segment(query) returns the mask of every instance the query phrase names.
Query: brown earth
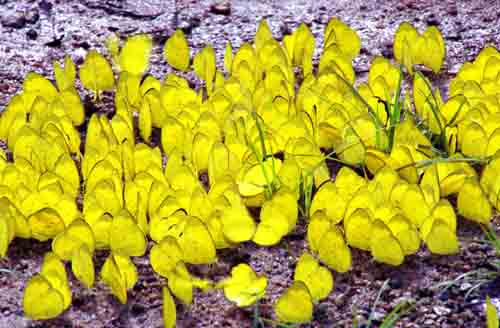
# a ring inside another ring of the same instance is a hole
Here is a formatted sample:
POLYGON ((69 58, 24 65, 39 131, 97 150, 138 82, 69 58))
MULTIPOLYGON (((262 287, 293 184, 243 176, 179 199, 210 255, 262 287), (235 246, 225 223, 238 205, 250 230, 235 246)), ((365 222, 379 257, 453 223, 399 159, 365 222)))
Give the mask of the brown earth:
MULTIPOLYGON (((263 18, 267 19, 274 35, 279 39, 303 22, 309 25, 317 40, 317 56, 321 49, 323 29, 330 17, 337 16, 359 32, 363 47, 360 55, 355 61, 355 68, 361 79, 365 76, 371 59, 376 55, 392 56, 392 39, 397 26, 403 21, 409 21, 421 29, 428 25, 437 25, 446 40, 447 58, 442 74, 431 76, 432 81, 444 90, 462 63, 473 59, 486 44, 500 45, 500 3, 495 0, 458 1, 422 0, 418 1, 296 0, 229 1, 215 6, 213 1, 110 0, 26 1, 0 0, 0 112, 20 88, 24 77, 31 70, 52 77, 52 61, 62 59, 67 52, 78 63, 82 63, 88 48, 103 50, 104 39, 113 31, 122 37, 141 32, 153 34, 156 43, 150 73, 160 78, 170 71, 161 56, 162 44, 177 26, 184 30, 193 51, 212 43, 220 63, 227 40, 231 41, 234 48, 252 40, 258 23, 263 18)), ((374 262, 366 252, 353 251, 353 270, 344 274, 335 274, 335 289, 327 299, 316 305, 311 327, 351 327, 355 309, 361 323, 367 319, 378 292, 385 281, 389 278, 389 287, 382 295, 380 303, 375 312, 375 324, 401 300, 413 300, 418 304, 398 322, 398 327, 484 327, 484 298, 488 293, 497 305, 500 294, 500 279, 492 280, 465 299, 465 293, 470 284, 463 283, 441 294, 431 288, 440 282, 451 279, 471 270, 492 268, 488 262, 495 256, 493 249, 480 241, 485 237, 477 226, 460 218, 457 233, 462 240, 460 253, 454 256, 442 257, 434 256, 424 249, 406 259, 402 266, 394 268, 374 262)), ((31 321, 23 317, 22 294, 27 281, 38 271, 44 253, 50 249, 50 244, 15 238, 6 258, 0 260, 0 327, 162 327, 161 289, 165 282, 153 272, 146 257, 134 259, 140 273, 140 280, 129 294, 128 305, 122 306, 102 283, 86 290, 72 276, 73 305, 57 319, 41 322, 31 321)), ((303 221, 295 233, 285 238, 277 247, 259 248, 247 243, 236 249, 219 252, 219 262, 211 266, 191 267, 191 272, 217 281, 228 275, 231 266, 246 261, 258 272, 269 276, 268 295, 260 302, 259 311, 262 317, 272 319, 272 302, 290 284, 296 259, 306 247, 303 221)), ((224 298, 220 291, 196 294, 193 306, 178 305, 178 327, 251 327, 254 319, 254 309, 239 309, 224 298)), ((105 101, 97 106, 98 111, 112 110, 112 103, 105 101)), ((100 268, 107 254, 98 253, 95 265, 100 268)), ((200 87, 194 76, 187 74, 193 85, 200 87)), ((88 95, 79 87, 82 97, 88 100, 88 95)), ((495 226, 498 231, 500 220, 494 219, 495 226)), ((97 110, 88 105, 88 112, 97 110)))

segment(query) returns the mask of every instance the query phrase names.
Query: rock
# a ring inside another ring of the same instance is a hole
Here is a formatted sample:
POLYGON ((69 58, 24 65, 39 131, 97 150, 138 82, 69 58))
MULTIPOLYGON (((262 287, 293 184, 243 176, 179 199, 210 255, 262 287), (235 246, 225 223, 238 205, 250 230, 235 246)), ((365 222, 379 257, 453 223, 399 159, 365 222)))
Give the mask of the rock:
POLYGON ((448 308, 452 312, 458 312, 463 311, 460 309, 462 309, 460 305, 454 302, 446 302, 444 306, 448 308))
POLYGON ((449 15, 453 16, 457 16, 458 14, 458 10, 456 6, 449 6, 447 10, 449 15))
POLYGON ((427 24, 431 26, 438 26, 439 24, 440 23, 438 18, 433 14, 431 14, 427 17, 426 22, 427 24))
POLYGON ((392 41, 388 42, 384 45, 382 50, 381 53, 385 58, 389 59, 393 58, 393 48, 392 41))
POLYGON ((4 27, 8 27, 12 28, 19 29, 23 28, 26 24, 26 19, 23 12, 19 11, 18 11, 14 13, 11 13, 8 12, 4 14, 1 19, 1 22, 4 27))
POLYGON ((465 282, 460 285, 460 290, 463 291, 467 291, 474 286, 472 284, 468 282, 465 282))
POLYGON ((483 22, 485 23, 489 23, 494 21, 495 20, 495 16, 494 18, 491 14, 490 16, 484 16, 482 19, 483 22))
POLYGON ((389 284, 390 288, 395 289, 400 289, 402 287, 403 283, 402 278, 399 276, 394 276, 389 280, 389 284))
POLYGON ((432 297, 434 294, 434 292, 430 289, 422 287, 417 290, 418 296, 419 298, 426 297, 432 297))
MULTIPOLYGON (((9 92, 10 87, 9 86, 7 83, 0 83, 0 92, 4 92, 5 93, 9 92)), ((0 144, 0 149, 3 149, 3 144, 0 144)))
POLYGON ((81 48, 87 50, 88 50, 92 47, 91 46, 87 41, 82 41, 84 42, 80 42, 74 43, 75 48, 81 48))
POLYGON ((211 13, 218 15, 223 15, 227 16, 231 14, 231 3, 228 1, 216 1, 215 3, 211 5, 210 10, 211 13))
POLYGON ((400 4, 399 2, 396 6, 396 10, 401 11, 406 9, 406 5, 405 4, 400 2, 400 4))
POLYGON ((329 16, 326 14, 319 14, 321 15, 316 15, 312 22, 314 22, 318 24, 327 24, 329 20, 329 16))
POLYGON ((439 300, 443 301, 444 302, 448 301, 448 300, 450 296, 450 294, 447 289, 446 291, 443 292, 439 294, 439 300))
POLYGON ((144 313, 145 313, 146 309, 144 306, 138 303, 134 303, 131 307, 130 311, 132 315, 133 316, 135 317, 140 315, 144 313))
POLYGON ((430 319, 428 319, 424 321, 424 325, 431 327, 431 326, 435 326, 435 324, 434 320, 430 319))
POLYGON ((385 315, 385 313, 380 311, 375 310, 372 314, 372 320, 375 321, 382 321, 385 315))
POLYGON ((450 313, 451 311, 450 309, 443 306, 436 306, 434 307, 433 308, 433 312, 439 316, 444 316, 450 313))
POLYGON ((418 5, 414 2, 416 1, 407 1, 406 3, 406 7, 409 9, 416 10, 414 9, 418 9, 418 5))
POLYGON ((40 19, 39 10, 35 8, 32 8, 25 12, 25 19, 27 24, 34 24, 40 19))
POLYGON ((497 277, 492 280, 484 285, 483 289, 486 293, 492 297, 492 302, 496 305, 495 303, 500 303, 498 299, 500 296, 500 277, 497 277))
POLYGON ((74 61, 76 65, 80 65, 83 64, 84 60, 85 57, 87 52, 85 49, 81 48, 77 48, 76 50, 75 48, 74 54, 75 56, 74 61))
POLYGON ((64 36, 63 34, 62 36, 55 38, 52 40, 44 44, 47 46, 53 48, 57 48, 61 47, 62 44, 62 40, 64 36))
POLYGON ((324 304, 320 305, 318 305, 318 306, 314 308, 314 318, 323 324, 326 325, 329 320, 328 315, 328 305, 324 304))
POLYGON ((199 26, 200 26, 201 20, 200 18, 196 17, 189 17, 185 20, 181 20, 183 21, 179 22, 178 27, 180 29, 185 33, 183 34, 189 35, 191 34, 193 29, 199 26))
POLYGON ((36 40, 38 38, 38 34, 34 29, 30 29, 26 34, 29 39, 32 40, 36 40))
POLYGON ((288 35, 292 33, 292 30, 290 26, 285 22, 282 22, 280 26, 280 33, 282 36, 283 37, 284 35, 288 35))
POLYGON ((458 32, 457 34, 448 35, 446 38, 447 40, 454 41, 459 41, 461 40, 461 36, 458 32))
POLYGON ((48 16, 52 15, 51 14, 52 8, 53 7, 52 3, 46 0, 41 0, 39 4, 39 8, 48 16))
POLYGON ((83 307, 82 306, 86 303, 83 297, 77 297, 72 300, 72 306, 73 306, 77 308, 83 307))

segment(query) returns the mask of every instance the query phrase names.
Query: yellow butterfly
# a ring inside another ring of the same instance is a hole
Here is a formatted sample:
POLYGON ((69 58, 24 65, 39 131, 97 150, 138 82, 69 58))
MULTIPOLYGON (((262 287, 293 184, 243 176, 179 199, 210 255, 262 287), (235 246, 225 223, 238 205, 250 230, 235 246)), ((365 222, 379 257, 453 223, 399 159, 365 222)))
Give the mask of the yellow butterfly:
POLYGON ((203 290, 207 290, 211 288, 211 283, 206 280, 196 278, 191 275, 183 262, 178 262, 175 268, 175 270, 170 273, 168 277, 168 286, 171 292, 185 304, 188 305, 192 303, 193 295, 193 288, 197 287, 203 290))
POLYGON ((347 272, 351 267, 352 263, 351 252, 344 239, 344 237, 341 231, 337 226, 332 224, 328 217, 324 213, 323 211, 317 211, 311 218, 308 228, 307 235, 308 243, 311 250, 318 253, 319 259, 331 268, 339 272, 347 272))
POLYGON ((281 240, 281 238, 293 230, 297 221, 298 211, 297 201, 294 194, 283 189, 281 189, 268 201, 264 202, 260 214, 260 221, 253 237, 253 241, 260 245, 264 245, 268 246, 276 244, 281 240))
POLYGON ((307 253, 303 253, 298 260, 294 274, 294 281, 302 281, 307 287, 312 298, 313 302, 317 302, 327 297, 332 290, 334 285, 332 273, 327 268, 320 266, 316 259, 311 255, 307 253))
POLYGON ((76 76, 76 68, 74 63, 69 55, 66 55, 64 59, 64 68, 62 68, 58 61, 54 61, 53 65, 55 77, 57 86, 60 92, 69 89, 73 88, 76 76))
POLYGON ((84 87, 85 87, 93 91, 95 95, 96 100, 99 96, 100 92, 110 90, 114 87, 114 76, 110 65, 104 57, 95 50, 90 50, 86 56, 84 62, 80 68, 80 79, 84 87))
POLYGON ((440 134, 444 128, 445 120, 441 114, 442 100, 438 90, 434 91, 431 88, 431 84, 427 77, 419 73, 415 75, 413 83, 413 94, 416 112, 426 124, 434 134, 440 134))
POLYGON ((127 300, 127 290, 132 288, 135 284, 137 282, 138 276, 137 270, 134 264, 129 257, 111 253, 106 260, 101 270, 101 277, 104 283, 110 287, 112 292, 122 304, 125 304, 127 300))
POLYGON ((159 243, 154 245, 150 252, 150 259, 151 265, 155 272, 159 274, 164 277, 168 277, 169 273, 174 270, 178 262, 183 260, 183 253, 177 241, 174 237, 170 236, 165 236, 159 243))
POLYGON ((37 320, 44 319, 48 319, 56 317, 71 305, 71 293, 64 265, 58 257, 53 253, 49 252, 44 257, 40 273, 31 278, 24 291, 23 304, 24 312, 30 317, 37 320))
POLYGON ((88 223, 81 219, 77 219, 70 224, 66 229, 55 237, 52 242, 52 251, 63 260, 67 261, 72 259, 74 252, 78 250, 83 245, 85 245, 88 251, 92 254, 95 249, 95 240, 93 232, 88 223))
POLYGON ((245 197, 249 197, 256 196, 263 193, 266 188, 271 187, 275 180, 277 175, 281 168, 282 162, 278 159, 271 157, 260 163, 251 166, 246 173, 245 173, 240 181, 237 181, 239 191, 241 195, 245 197))
POLYGON ((239 264, 231 269, 231 277, 217 284, 218 288, 223 288, 225 296, 231 301, 236 303, 236 306, 243 307, 252 305, 264 296, 267 285, 267 278, 264 276, 257 276, 250 266, 246 264, 239 264))
POLYGON ((125 256, 141 256, 145 253, 147 242, 144 234, 140 227, 136 223, 128 211, 122 209, 112 220, 111 226, 109 232, 109 242, 111 250, 115 254, 125 256))
POLYGON ((239 195, 233 191, 227 190, 224 195, 231 205, 222 210, 220 221, 222 225, 222 233, 231 243, 237 243, 247 241, 252 239, 256 230, 256 225, 254 220, 243 203, 239 195))
POLYGON ((71 261, 72 270, 77 279, 83 283, 87 288, 92 288, 94 282, 95 276, 95 272, 94 265, 92 257, 93 253, 90 251, 86 245, 81 245, 73 254, 71 261))
POLYGON ((392 232, 389 228, 382 220, 378 219, 373 222, 372 229, 372 235, 370 243, 370 248, 372 256, 379 262, 386 263, 395 266, 401 265, 404 260, 404 252, 401 245, 392 232))
POLYGON ((480 181, 480 184, 483 190, 486 194, 491 204, 498 209, 500 209, 500 157, 495 157, 491 162, 486 165, 483 170, 480 181))
POLYGON ((489 296, 487 296, 486 301, 486 324, 487 328, 498 328, 499 326, 499 322, 498 313, 496 307, 493 305, 489 296))
POLYGON ((205 81, 206 85, 207 94, 211 96, 213 89, 213 81, 215 77, 216 69, 216 65, 215 50, 210 46, 206 46, 208 47, 203 48, 200 52, 195 55, 193 62, 194 70, 197 76, 204 81, 205 81))
POLYGON ((413 74, 413 66, 416 64, 422 64, 430 68, 436 73, 440 71, 446 52, 444 41, 440 32, 435 26, 429 26, 421 35, 409 22, 404 22, 399 25, 394 38, 394 56, 396 60, 404 65, 410 74, 413 74))
POLYGON ((332 45, 335 45, 351 60, 355 58, 358 55, 361 48, 361 41, 357 33, 353 30, 346 24, 339 19, 335 17, 328 22, 325 28, 324 35, 324 48, 326 49, 332 45))
POLYGON ((188 70, 190 60, 189 47, 183 31, 178 29, 171 35, 165 44, 164 49, 164 56, 168 63, 173 67, 179 70, 184 71, 188 70))
POLYGON ((127 39, 119 54, 119 62, 121 69, 135 75, 142 75, 147 70, 149 63, 149 58, 151 53, 152 47, 152 40, 150 36, 145 34, 139 34, 130 37, 127 39))
POLYGON ((313 306, 312 297, 305 283, 301 281, 294 281, 292 285, 279 297, 275 304, 275 312, 277 317, 280 321, 294 323, 304 323, 312 320, 313 314, 313 306))
POLYGON ((176 326, 176 308, 175 303, 171 294, 168 288, 167 287, 163 287, 163 317, 164 327, 167 328, 175 328, 176 326))
POLYGON ((11 208, 12 204, 10 200, 5 197, 0 197, 0 208, 2 208, 2 213, 0 216, 0 257, 5 257, 7 253, 8 247, 10 243, 14 238, 16 234, 16 220, 12 215, 11 208))
POLYGON ((425 219, 420 229, 420 233, 422 238, 431 252, 437 254, 453 254, 458 252, 459 248, 458 240, 456 234, 456 228, 457 222, 454 210, 450 203, 445 199, 441 199, 434 207, 431 212, 429 217, 425 219))
POLYGON ((467 178, 458 194, 457 204, 458 212, 467 219, 475 221, 479 223, 489 223, 492 217, 492 212, 491 205, 479 182, 476 178, 467 178))

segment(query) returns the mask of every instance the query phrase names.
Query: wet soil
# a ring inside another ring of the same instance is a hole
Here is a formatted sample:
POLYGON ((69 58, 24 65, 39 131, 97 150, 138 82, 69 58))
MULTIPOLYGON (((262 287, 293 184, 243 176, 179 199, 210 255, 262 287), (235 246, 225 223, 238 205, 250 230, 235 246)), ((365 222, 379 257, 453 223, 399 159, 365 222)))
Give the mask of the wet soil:
MULTIPOLYGON (((493 0, 459 1, 421 0, 388 1, 324 0, 307 1, 301 0, 219 1, 103 0, 34 0, 28 1, 0 0, 0 112, 20 88, 25 75, 31 70, 52 77, 52 60, 60 60, 68 53, 77 63, 82 63, 87 51, 93 47, 103 52, 104 39, 113 31, 123 38, 143 31, 153 35, 155 44, 150 73, 160 78, 170 71, 161 56, 161 49, 167 37, 178 27, 184 29, 193 52, 208 44, 213 44, 220 64, 226 43, 230 40, 234 48, 252 40, 259 21, 266 18, 274 35, 279 39, 303 22, 309 25, 317 41, 316 59, 321 50, 323 30, 330 17, 337 16, 359 32, 363 47, 360 55, 355 61, 355 69, 360 80, 366 75, 370 61, 377 54, 392 58, 392 39, 397 26, 403 21, 409 21, 422 30, 427 25, 437 25, 446 40, 447 58, 441 75, 431 75, 431 80, 443 90, 464 61, 472 60, 486 44, 500 45, 500 2, 493 0)), ((472 270, 492 268, 487 262, 495 257, 493 249, 481 242, 483 234, 477 225, 460 219, 457 233, 462 241, 459 255, 443 257, 434 256, 424 249, 406 259, 404 264, 396 268, 374 262, 366 252, 353 250, 353 269, 346 274, 335 274, 335 288, 329 297, 315 306, 314 321, 306 327, 351 327, 354 318, 361 322, 366 321, 381 286, 389 279, 388 289, 383 292, 375 314, 374 327, 401 300, 414 300, 417 305, 397 323, 397 327, 484 327, 484 298, 488 293, 498 305, 500 294, 500 279, 492 280, 465 299, 466 291, 473 285, 461 284, 443 293, 431 289, 437 284, 472 270)), ((0 327, 162 327, 161 287, 166 283, 153 272, 146 257, 134 259, 140 274, 139 282, 129 293, 128 305, 121 305, 100 282, 91 289, 85 289, 72 276, 73 305, 57 319, 41 322, 31 321, 23 317, 22 296, 24 287, 31 276, 38 272, 44 252, 50 250, 50 244, 15 238, 5 259, 0 259, 0 327)), ((218 281, 229 274, 231 266, 246 261, 258 272, 269 276, 268 293, 259 306, 260 316, 273 319, 272 304, 279 294, 290 284, 296 260, 305 248, 303 221, 296 231, 275 247, 261 248, 246 243, 237 249, 223 251, 218 254, 219 260, 215 265, 191 267, 191 273, 218 281)), ((221 291, 197 294, 191 306, 178 305, 178 327, 251 327, 254 321, 254 309, 239 309, 224 298, 221 291)), ((94 107, 87 106, 87 111, 111 111, 112 103, 105 97, 103 102, 94 107)), ((107 254, 99 253, 96 257, 96 266, 99 270, 107 254)), ((199 86, 199 82, 188 73, 192 85, 199 86)), ((82 97, 88 100, 88 94, 79 86, 82 97)), ((499 231, 500 221, 497 217, 493 222, 499 231)))

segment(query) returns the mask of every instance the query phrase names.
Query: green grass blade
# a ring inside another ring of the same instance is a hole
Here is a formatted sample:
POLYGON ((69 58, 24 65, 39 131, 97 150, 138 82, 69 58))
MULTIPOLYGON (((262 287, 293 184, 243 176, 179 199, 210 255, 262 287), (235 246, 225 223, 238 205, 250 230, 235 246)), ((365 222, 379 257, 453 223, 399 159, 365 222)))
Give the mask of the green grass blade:
POLYGON ((395 130, 396 127, 399 123, 401 119, 401 109, 402 105, 400 101, 402 85, 403 74, 402 69, 402 65, 400 65, 399 73, 400 72, 397 86, 396 93, 394 97, 393 105, 394 109, 390 115, 389 138, 389 151, 392 150, 393 144, 394 144, 395 130))
POLYGON ((398 303, 394 308, 384 319, 379 328, 390 328, 394 327, 395 323, 403 316, 415 308, 415 303, 411 303, 407 301, 403 301, 399 303, 398 303))
MULTIPOLYGON (((382 149, 381 140, 381 130, 385 127, 374 110, 351 84, 340 74, 334 70, 330 71, 343 82, 348 88, 355 97, 362 102, 364 106, 368 109, 368 113, 372 119, 375 124, 376 128, 376 140, 377 148, 382 149)), ((313 92, 313 90, 309 90, 313 92)))
POLYGON ((379 290, 379 291, 376 298, 371 310, 368 321, 367 326, 369 328, 371 327, 371 324, 374 318, 373 318, 375 311, 376 307, 377 307, 381 297, 382 293, 386 290, 389 283, 389 279, 386 279, 383 284, 379 290))
POLYGON ((426 160, 417 161, 407 164, 396 169, 396 171, 399 171, 407 168, 412 167, 420 168, 432 165, 436 163, 449 163, 453 162, 464 163, 471 163, 480 164, 487 163, 489 159, 473 158, 469 158, 466 157, 462 158, 437 158, 426 160))
POLYGON ((421 72, 417 71, 414 73, 421 78, 430 90, 430 95, 421 94, 425 97, 426 104, 427 103, 431 109, 433 115, 438 124, 440 132, 439 136, 441 147, 448 152, 448 146, 446 140, 445 128, 443 126, 440 117, 439 108, 437 108, 437 100, 434 94, 432 87, 430 83, 421 72), (432 101, 430 101, 430 97, 432 97, 432 101))
POLYGON ((261 122, 259 121, 261 118, 256 112, 252 112, 252 115, 256 123, 257 128, 259 133, 259 138, 261 145, 262 153, 262 157, 264 160, 267 156, 265 144, 264 134, 261 122))
MULTIPOLYGON (((266 187, 265 189, 266 199, 271 199, 273 192, 273 188, 272 183, 275 179, 277 175, 275 171, 274 164, 274 157, 272 157, 272 175, 273 173, 272 179, 268 176, 268 172, 265 168, 264 163, 267 157, 267 153, 265 144, 263 124, 259 121, 262 119, 257 113, 253 112, 252 115, 256 123, 257 128, 259 133, 259 139, 261 146, 262 156, 262 160, 259 160, 259 163, 261 167, 264 177, 266 181, 266 187)), ((248 142, 248 145, 256 157, 258 159, 259 159, 258 153, 256 147, 250 142, 248 142)))
POLYGON ((497 255, 500 255, 500 239, 497 234, 492 225, 490 223, 486 228, 484 225, 480 225, 481 229, 482 229, 486 236, 487 241, 489 241, 494 247, 496 251, 497 255))

